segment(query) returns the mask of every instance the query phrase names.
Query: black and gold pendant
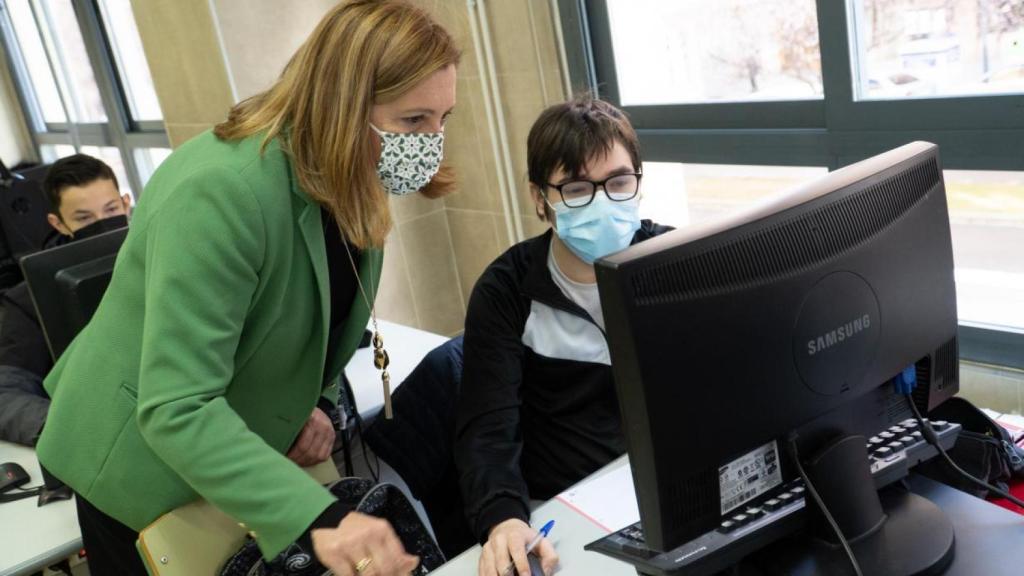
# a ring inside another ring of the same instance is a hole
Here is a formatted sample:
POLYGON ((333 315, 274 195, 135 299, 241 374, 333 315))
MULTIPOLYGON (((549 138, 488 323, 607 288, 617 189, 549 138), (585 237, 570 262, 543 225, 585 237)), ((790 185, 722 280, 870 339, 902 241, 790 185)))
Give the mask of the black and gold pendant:
POLYGON ((384 402, 384 413, 385 419, 393 419, 392 409, 390 383, 390 376, 387 370, 390 363, 388 352, 384 348, 384 343, 380 333, 375 330, 372 341, 374 349, 374 364, 376 368, 382 371, 382 379, 384 402))

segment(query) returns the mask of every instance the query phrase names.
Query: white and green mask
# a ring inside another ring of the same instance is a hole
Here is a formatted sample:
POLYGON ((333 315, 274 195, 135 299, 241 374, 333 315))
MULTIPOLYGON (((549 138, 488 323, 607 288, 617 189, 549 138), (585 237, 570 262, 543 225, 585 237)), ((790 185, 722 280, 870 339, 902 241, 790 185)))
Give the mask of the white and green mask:
POLYGON ((442 160, 444 136, 443 132, 433 133, 396 133, 382 131, 371 124, 371 128, 381 137, 381 154, 377 166, 378 175, 387 192, 397 195, 406 195, 417 191, 426 186, 438 171, 442 160))

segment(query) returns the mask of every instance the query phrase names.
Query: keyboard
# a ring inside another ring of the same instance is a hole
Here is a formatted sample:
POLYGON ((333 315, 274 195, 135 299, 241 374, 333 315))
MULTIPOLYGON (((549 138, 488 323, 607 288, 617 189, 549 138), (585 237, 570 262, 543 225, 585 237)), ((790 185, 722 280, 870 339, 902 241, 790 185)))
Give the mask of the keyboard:
MULTIPOLYGON (((641 522, 631 525, 589 544, 584 547, 633 564, 641 575, 660 575, 699 576, 712 575, 733 565, 749 554, 799 529, 804 525, 806 488, 801 480, 796 480, 776 488, 743 508, 723 518, 717 529, 708 532, 665 553, 646 547, 641 522)), ((916 421, 909 418, 867 439, 871 473, 877 490, 904 478, 912 467, 939 454, 924 438, 916 421)), ((934 420, 931 424, 944 450, 951 449, 961 428, 960 424, 934 420)))

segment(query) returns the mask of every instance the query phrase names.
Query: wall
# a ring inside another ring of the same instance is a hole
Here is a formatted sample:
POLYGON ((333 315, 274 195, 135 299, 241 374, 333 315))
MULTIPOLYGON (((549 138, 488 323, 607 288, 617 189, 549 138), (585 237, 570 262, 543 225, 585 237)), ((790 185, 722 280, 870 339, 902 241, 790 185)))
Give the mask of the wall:
POLYGON ((263 90, 275 80, 288 60, 327 11, 336 4, 337 0, 304 0, 297 2, 274 0, 210 0, 215 20, 223 45, 224 55, 237 100, 244 99, 263 90))
MULTIPOLYGON (((24 161, 32 161, 36 159, 31 140, 22 116, 21 108, 15 92, 9 69, 6 65, 0 65, 0 158, 7 167, 11 168, 24 161)), ((5 55, 0 45, 0 62, 5 62, 5 55)))
POLYGON ((208 0, 131 0, 133 10, 172 148, 222 121, 234 100, 217 31, 208 0))
MULTIPOLYGON (((459 191, 445 199, 462 294, 467 302, 476 279, 490 262, 512 244, 499 191, 499 185, 481 85, 481 69, 474 53, 466 2, 458 0, 440 1, 437 17, 462 40, 466 59, 460 69, 458 110, 451 123, 451 143, 448 154, 459 171, 462 183, 459 191)), ((526 138, 532 123, 545 107, 565 98, 552 15, 547 0, 492 1, 485 3, 493 50, 494 59, 512 163, 512 172, 519 209, 512 217, 520 221, 526 237, 534 236, 547 228, 534 215, 527 185, 526 138)))
MULTIPOLYGON (((507 221, 518 218, 528 237, 543 230, 529 207, 526 183, 525 140, 531 123, 546 105, 564 98, 551 11, 547 0, 493 0, 486 3, 499 84, 520 210, 506 218, 486 114, 480 67, 475 54, 466 0, 411 0, 434 14, 459 41, 464 53, 457 81, 457 108, 446 130, 446 157, 459 171, 459 191, 443 200, 431 201, 416 195, 391 200, 396 225, 388 240, 377 307, 379 316, 450 336, 462 330, 465 307, 473 285, 485 266, 513 242, 507 221)), ((286 2, 279 0, 185 0, 186 10, 155 0, 132 0, 173 146, 218 122, 233 102, 258 92, 272 83, 295 50, 334 2, 329 0, 286 2)))

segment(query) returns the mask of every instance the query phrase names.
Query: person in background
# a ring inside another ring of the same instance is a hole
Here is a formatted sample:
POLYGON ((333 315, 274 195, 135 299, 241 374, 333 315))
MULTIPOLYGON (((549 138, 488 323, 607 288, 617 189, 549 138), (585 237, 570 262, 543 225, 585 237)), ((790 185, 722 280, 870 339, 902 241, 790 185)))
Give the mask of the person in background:
POLYGON ((453 189, 453 174, 441 168, 445 124, 456 102, 456 69, 461 53, 451 35, 424 11, 401 0, 344 0, 331 8, 290 60, 277 81, 265 91, 235 105, 224 122, 178 147, 153 174, 140 198, 108 289, 90 322, 61 357, 44 384, 54 401, 36 448, 42 465, 76 492, 80 527, 92 574, 145 575, 147 571, 135 547, 140 531, 168 511, 201 498, 247 527, 267 561, 301 538, 310 540, 317 561, 337 575, 406 576, 418 565, 387 520, 357 512, 300 468, 329 459, 335 431, 326 412, 337 404, 339 375, 352 356, 373 313, 385 240, 391 228, 390 197, 414 193, 436 198, 453 189))
MULTIPOLYGON (((22 282, 8 290, 0 299, 4 308, 4 314, 0 329, 0 439, 33 447, 45 421, 50 401, 41 383, 54 364, 26 283, 22 282)), ((57 245, 86 238, 127 225, 131 207, 130 195, 120 193, 116 176, 110 167, 100 160, 84 154, 76 154, 58 160, 49 170, 43 184, 43 192, 49 203, 48 222, 58 234, 57 245)))
MULTIPOLYGON (((624 114, 610 104, 586 95, 545 109, 530 130, 527 146, 529 179, 537 217, 553 226, 546 233, 513 246, 486 269, 472 292, 465 323, 463 369, 457 421, 455 457, 468 519, 483 548, 479 562, 479 576, 501 576, 512 563, 520 574, 530 574, 525 548, 538 532, 528 524, 531 500, 548 500, 625 452, 625 447, 593 263, 597 259, 669 230, 639 218, 641 163, 637 136, 624 114)), ((535 550, 547 575, 558 563, 554 547, 544 539, 535 550)))

